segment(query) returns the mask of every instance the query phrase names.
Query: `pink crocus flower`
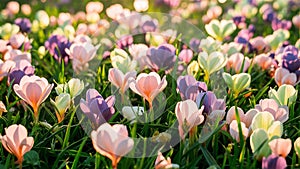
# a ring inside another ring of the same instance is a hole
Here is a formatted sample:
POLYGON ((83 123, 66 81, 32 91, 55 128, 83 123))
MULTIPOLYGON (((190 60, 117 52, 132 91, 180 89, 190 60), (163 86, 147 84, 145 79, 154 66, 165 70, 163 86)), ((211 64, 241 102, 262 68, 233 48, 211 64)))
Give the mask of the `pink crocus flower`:
POLYGON ((201 107, 201 109, 198 109, 197 105, 194 101, 190 100, 187 100, 176 103, 175 112, 179 125, 178 128, 180 137, 183 139, 184 139, 186 132, 191 132, 191 129, 199 125, 204 121, 204 116, 202 115, 203 109, 204 111, 204 106, 201 107))
MULTIPOLYGON (((237 111, 241 122, 243 122, 247 128, 249 128, 251 124, 254 117, 259 111, 255 109, 251 109, 245 113, 244 112, 241 108, 237 107, 237 111)), ((233 105, 228 111, 227 114, 226 118, 226 122, 227 124, 231 124, 233 120, 237 120, 237 118, 235 108, 233 105)))
POLYGON ((35 120, 38 120, 38 111, 40 104, 46 100, 50 93, 53 87, 53 84, 49 84, 47 80, 48 79, 37 77, 39 76, 29 76, 25 75, 20 81, 20 84, 15 84, 13 87, 16 94, 33 108, 35 120))
POLYGON ((273 59, 268 55, 270 54, 263 54, 265 53, 258 55, 254 58, 254 63, 258 65, 264 70, 268 70, 273 66, 271 65, 277 66, 277 65, 274 59, 273 59))
POLYGON ((124 76, 124 73, 118 69, 116 68, 111 68, 110 70, 109 68, 108 80, 115 86, 120 89, 120 93, 123 94, 124 94, 129 87, 129 85, 132 79, 136 77, 136 73, 135 71, 127 72, 124 76))
POLYGON ((22 44, 23 44, 25 40, 25 36, 21 33, 17 33, 19 34, 15 34, 11 36, 9 40, 9 44, 15 49, 16 49, 20 48, 22 44))
POLYGON ((10 1, 9 3, 8 1, 6 8, 8 11, 10 15, 14 15, 18 13, 20 9, 20 6, 18 2, 14 1, 10 1))
POLYGON ((94 12, 98 14, 101 13, 102 9, 103 11, 103 4, 100 2, 88 2, 86 6, 86 13, 94 13, 94 12))
POLYGON ((187 64, 191 63, 190 62, 193 57, 193 51, 190 49, 183 49, 179 54, 179 56, 178 56, 180 60, 186 63, 187 64))
POLYGON ((0 141, 1 141, 4 148, 10 153, 16 156, 17 158, 17 163, 21 165, 23 161, 23 158, 24 154, 31 150, 32 146, 33 148, 34 141, 33 137, 27 137, 28 133, 27 134, 27 129, 22 125, 18 125, 14 124, 5 129, 5 131, 6 135, 2 136, 0 134, 0 141))
POLYGON ((87 69, 89 65, 88 62, 92 60, 96 55, 96 52, 99 46, 94 46, 90 43, 89 42, 86 42, 82 43, 72 44, 70 47, 70 49, 65 49, 65 52, 69 55, 72 60, 72 66, 76 73, 77 72, 83 71, 87 69))
POLYGON ((259 104, 256 105, 255 108, 257 110, 260 112, 265 111, 267 111, 272 114, 275 120, 283 123, 287 121, 289 117, 289 110, 287 106, 282 106, 278 105, 278 103, 273 99, 264 99, 260 100, 259 104))
POLYGON ((280 67, 281 68, 277 68, 274 75, 274 78, 277 85, 280 86, 284 84, 289 84, 295 86, 297 82, 297 75, 295 73, 291 72, 287 69, 280 67))
POLYGON ((278 155, 276 156, 281 156, 285 158, 290 153, 292 146, 292 141, 289 139, 278 138, 273 140, 268 143, 273 154, 278 155))
MULTIPOLYGON (((232 137, 238 142, 240 142, 240 138, 239 133, 238 123, 237 120, 234 120, 230 123, 229 128, 229 132, 232 137)), ((242 136, 243 134, 244 140, 248 137, 249 133, 249 129, 246 127, 245 123, 241 122, 242 136)))
POLYGON ((127 129, 125 125, 117 124, 116 124, 112 126, 107 123, 103 123, 98 129, 91 132, 91 137, 94 149, 99 153, 104 156, 108 157, 112 162, 112 167, 115 169, 117 168, 117 165, 121 158, 132 150, 134 143, 133 139, 129 138, 127 129))
POLYGON ((142 73, 137 76, 136 80, 132 81, 129 86, 131 90, 141 96, 149 102, 150 108, 152 108, 152 103, 154 99, 158 94, 164 90, 167 85, 166 76, 162 77, 164 78, 162 80, 159 75, 155 72, 152 72, 148 74, 144 73, 142 73))
POLYGON ((155 162, 155 169, 161 169, 174 168, 178 168, 180 167, 176 164, 172 164, 171 161, 170 157, 169 157, 166 159, 161 152, 158 152, 158 155, 155 162))
POLYGON ((246 72, 246 71, 250 65, 251 60, 247 57, 246 57, 241 53, 236 53, 232 55, 231 55, 228 60, 226 66, 227 70, 233 69, 236 73, 245 72, 246 72), (240 71, 242 67, 243 67, 242 71, 240 71))

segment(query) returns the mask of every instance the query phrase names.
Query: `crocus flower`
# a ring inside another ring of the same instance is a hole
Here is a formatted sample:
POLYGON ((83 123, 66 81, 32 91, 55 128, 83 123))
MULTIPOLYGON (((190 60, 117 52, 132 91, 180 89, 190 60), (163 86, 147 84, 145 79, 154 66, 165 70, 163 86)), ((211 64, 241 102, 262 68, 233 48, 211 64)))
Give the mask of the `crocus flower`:
POLYGON ((86 6, 86 13, 92 13, 94 12, 100 14, 103 9, 103 4, 100 2, 95 2, 91 1, 93 2, 88 2, 86 6))
POLYGON ((262 112, 259 112, 254 116, 250 127, 254 131, 257 129, 261 129, 265 131, 263 132, 266 132, 269 139, 270 139, 274 136, 276 136, 281 137, 283 133, 283 124, 279 121, 275 121, 275 120, 272 114, 266 111, 262 112))
POLYGON ((221 47, 221 42, 217 41, 211 37, 210 36, 205 39, 202 39, 200 42, 199 48, 203 51, 204 51, 208 54, 212 53, 219 50, 221 47))
POLYGON ((227 113, 226 118, 226 123, 230 125, 233 120, 237 120, 236 111, 235 109, 237 109, 240 120, 242 122, 246 125, 247 128, 250 128, 250 126, 254 117, 259 111, 255 109, 251 109, 245 113, 244 112, 240 107, 235 108, 235 106, 234 106, 230 108, 227 113))
POLYGON ((150 32, 155 32, 155 29, 156 31, 158 25, 157 20, 148 20, 144 22, 141 27, 143 32, 145 33, 150 32))
POLYGON ((144 107, 136 106, 131 106, 133 107, 128 106, 124 106, 122 109, 122 115, 129 120, 132 121, 135 119, 137 119, 135 118, 144 114, 144 107))
POLYGON ((148 60, 148 66, 153 70, 157 72, 157 71, 162 70, 169 71, 172 67, 173 69, 176 60, 175 53, 175 47, 172 45, 168 44, 164 44, 162 45, 161 45, 157 48, 149 48, 147 54, 148 60))
POLYGON ((40 10, 36 12, 35 18, 37 22, 39 27, 43 29, 44 29, 49 25, 50 21, 49 15, 48 15, 46 11, 42 10, 40 10))
POLYGON ((288 166, 287 165, 285 158, 278 156, 274 154, 272 154, 266 158, 264 156, 262 163, 262 169, 284 169, 288 166))
POLYGON ((171 7, 175 7, 179 6, 179 5, 181 1, 182 0, 163 0, 165 4, 171 7))
POLYGON ((258 160, 262 160, 262 158, 267 156, 271 154, 271 152, 270 148, 268 144, 269 138, 267 132, 266 133, 265 129, 257 128, 259 129, 254 130, 250 136, 250 144, 253 154, 254 152, 254 157, 258 160))
POLYGON ((213 73, 218 71, 224 67, 227 63, 227 56, 226 56, 220 52, 213 52, 209 54, 207 52, 203 51, 204 52, 199 53, 198 58, 198 62, 201 68, 204 69, 205 75, 205 80, 207 81, 209 80, 209 76, 213 73))
POLYGON ((269 54, 264 54, 265 53, 255 56, 253 62, 263 69, 263 70, 267 70, 271 69, 272 66, 276 65, 276 64, 275 60, 271 57, 270 56, 269 54))
POLYGON ((0 117, 1 117, 3 112, 7 112, 6 107, 2 101, 0 101, 0 117))
MULTIPOLYGON (((23 66, 19 68, 20 67, 15 67, 11 69, 8 75, 8 80, 9 84, 12 83, 12 85, 17 84, 19 84, 21 80, 25 75, 30 76, 34 75, 34 71, 35 71, 34 67, 29 64, 30 65, 25 65, 23 68, 23 66)), ((20 61, 23 62, 28 62, 26 61, 20 61)))
POLYGON ((223 99, 217 99, 216 95, 214 93, 210 91, 205 91, 207 92, 202 92, 198 94, 196 98, 196 102, 198 106, 198 107, 202 104, 204 107, 204 112, 207 114, 209 114, 215 110, 225 110, 226 108, 225 100, 223 99))
POLYGON ((25 52, 26 51, 30 49, 31 49, 31 47, 29 39, 22 34, 20 33, 16 34, 15 34, 10 37, 9 42, 10 46, 14 49, 19 49, 23 47, 24 47, 25 52))
POLYGON ((188 65, 187 70, 187 74, 192 76, 196 77, 197 73, 201 70, 200 69, 199 65, 197 61, 194 60, 188 65))
POLYGON ((290 46, 286 46, 283 51, 282 60, 282 66, 287 69, 291 72, 294 72, 300 69, 300 58, 298 56, 298 49, 296 47, 289 45, 290 46))
POLYGON ((14 23, 19 26, 21 32, 28 33, 31 31, 31 23, 29 19, 27 18, 17 18, 14 23))
POLYGON ((265 38, 265 40, 269 45, 271 47, 272 51, 275 51, 284 41, 288 39, 290 35, 288 30, 279 29, 275 31, 270 35, 267 35, 265 38))
POLYGON ((237 53, 238 53, 242 50, 243 46, 243 45, 236 42, 229 42, 231 43, 226 43, 222 44, 221 49, 222 49, 222 53, 227 53, 229 57, 230 56, 234 54, 237 53))
POLYGON ((112 116, 115 112, 115 110, 113 107, 115 102, 115 98, 114 96, 110 96, 104 100, 104 98, 99 94, 97 90, 93 89, 88 89, 86 93, 86 100, 82 99, 80 101, 80 108, 90 121, 93 129, 95 130, 102 124, 108 121, 112 116))
POLYGON ((300 29, 300 15, 297 15, 293 17, 292 20, 293 24, 299 29, 300 29))
POLYGON ((201 40, 200 42, 200 40, 196 38, 192 38, 189 43, 189 47, 194 51, 199 52, 199 48, 201 40))
POLYGON ((19 26, 18 26, 14 24, 6 23, 0 27, 0 33, 1 37, 5 40, 7 40, 12 36, 10 35, 16 34, 18 33, 20 29, 19 26))
POLYGON ((208 34, 213 37, 217 40, 219 41, 223 41, 223 39, 231 34, 235 31, 236 27, 236 26, 232 20, 221 20, 221 23, 219 20, 213 19, 209 24, 205 25, 205 28, 208 34))
POLYGON ((125 10, 122 6, 121 4, 114 4, 112 5, 107 8, 106 9, 106 13, 108 17, 114 20, 117 20, 124 11, 125 10))
POLYGON ((245 72, 246 72, 246 71, 250 65, 250 61, 251 62, 249 58, 244 56, 242 53, 236 53, 232 55, 231 55, 228 60, 226 66, 227 70, 233 69, 236 73, 245 72))
POLYGON ((46 100, 50 93, 53 87, 53 84, 49 84, 47 80, 48 79, 37 77, 39 76, 28 76, 26 75, 21 79, 20 84, 14 84, 13 88, 16 94, 33 108, 35 120, 38 120, 38 111, 40 104, 46 100))
POLYGON ((73 78, 69 80, 68 83, 64 84, 58 84, 56 88, 55 89, 57 94, 60 95, 62 93, 69 93, 71 97, 72 100, 79 95, 80 95, 84 88, 84 82, 81 80, 77 78, 73 78))
POLYGON ((70 49, 65 49, 65 52, 69 55, 72 60, 72 64, 73 70, 78 73, 78 72, 83 71, 87 69, 89 65, 88 62, 92 60, 96 55, 96 52, 99 47, 99 45, 95 46, 88 42, 83 42, 85 43, 79 43, 75 44, 75 43, 70 46, 70 49))
POLYGON ((7 3, 6 8, 8 10, 10 14, 14 15, 18 13, 20 8, 20 6, 18 2, 14 1, 11 1, 7 3))
POLYGON ((134 4, 134 9, 138 12, 143 12, 148 10, 149 6, 149 1, 147 0, 134 0, 133 6, 134 4))
POLYGON ((136 71, 128 72, 124 75, 125 74, 118 69, 116 68, 111 68, 110 70, 109 68, 108 79, 114 86, 115 86, 120 89, 120 93, 123 94, 126 92, 129 87, 129 85, 132 79, 136 77, 136 71))
POLYGON ((270 148, 272 151, 272 153, 278 156, 287 157, 287 156, 291 150, 292 146, 292 143, 290 139, 285 139, 279 138, 277 139, 272 140, 268 143, 270 147, 270 148))
MULTIPOLYGON (((240 138, 239 133, 238 124, 237 120, 234 120, 230 123, 229 128, 229 132, 232 137, 238 142, 240 142, 240 138)), ((249 129, 247 128, 243 122, 241 122, 241 124, 242 134, 244 138, 243 137, 244 141, 248 136, 249 132, 249 129)))
POLYGON ((60 64, 63 60, 65 64, 67 64, 69 60, 69 55, 64 51, 69 48, 70 48, 71 44, 68 39, 64 36, 60 35, 53 35, 45 42, 45 46, 48 51, 49 49, 49 52, 60 64))
POLYGON ((26 4, 22 4, 21 7, 21 12, 25 15, 27 16, 30 15, 32 11, 30 5, 26 4))
POLYGON ((70 106, 71 102, 71 99, 70 94, 66 93, 62 93, 54 99, 56 100, 54 102, 51 98, 51 102, 55 107, 57 109, 55 109, 57 120, 58 118, 58 123, 59 123, 64 119, 65 115, 65 113, 70 106))
POLYGON ((232 19, 234 23, 237 27, 241 29, 246 27, 246 23, 245 20, 246 22, 246 17, 244 16, 234 16, 232 19))
POLYGON ((287 106, 281 106, 275 101, 277 100, 271 99, 263 99, 258 102, 260 103, 256 105, 255 108, 257 110, 260 112, 267 111, 273 115, 274 119, 283 123, 287 121, 289 117, 289 110, 287 106))
POLYGON ((274 75, 274 78, 277 85, 280 86, 284 84, 287 84, 295 86, 297 81, 297 75, 294 73, 289 73, 291 72, 287 69, 280 67, 281 68, 277 68, 274 75))
POLYGON ((269 47, 267 43, 265 41, 263 37, 259 36, 257 37, 256 37, 252 39, 250 39, 250 42, 252 46, 254 49, 255 50, 259 53, 263 52, 269 49, 269 47))
POLYGON ((300 155, 300 137, 299 137, 295 140, 294 145, 294 149, 299 159, 300 155))
POLYGON ((179 168, 179 165, 175 164, 172 164, 170 157, 169 157, 166 159, 161 152, 158 152, 158 155, 155 161, 155 169, 162 169, 175 168, 179 168))
POLYGON ((94 149, 99 153, 104 156, 108 157, 112 162, 112 168, 116 169, 118 163, 124 155, 128 154, 132 149, 134 145, 134 140, 128 137, 128 132, 126 126, 120 124, 116 124, 112 126, 107 123, 102 124, 97 130, 92 131, 91 136, 92 141, 94 149))
POLYGON ((251 81, 251 77, 248 73, 244 73, 236 74, 232 76, 229 74, 225 72, 223 72, 223 78, 225 81, 230 90, 232 91, 235 97, 237 97, 240 92, 241 92, 250 86, 251 81))
POLYGON ((164 76, 162 80, 159 75, 155 72, 150 72, 149 74, 143 73, 139 74, 136 79, 129 84, 131 90, 141 96, 148 101, 151 109, 152 107, 152 103, 154 99, 158 94, 164 90, 167 85, 166 77, 164 76))
POLYGON ((201 92, 207 91, 207 86, 204 82, 200 82, 196 80, 193 76, 189 75, 185 75, 187 76, 179 76, 177 80, 177 89, 179 92, 182 99, 183 100, 191 99, 192 100, 196 101, 196 99, 197 95, 201 92))
POLYGON ((118 48, 123 49, 124 49, 132 44, 133 44, 133 37, 131 35, 128 35, 124 36, 118 39, 116 43, 118 47, 118 48))
POLYGON ((193 57, 193 51, 190 49, 183 49, 179 54, 179 56, 178 56, 180 60, 187 64, 189 64, 191 60, 193 57))
POLYGON ((133 44, 129 46, 128 50, 130 54, 133 58, 134 59, 138 61, 139 66, 140 70, 143 70, 147 64, 147 56, 148 46, 144 44, 133 44))
POLYGON ((284 105, 289 106, 294 102, 295 102, 297 98, 297 94, 298 92, 292 85, 288 85, 284 84, 279 87, 277 91, 271 88, 269 91, 269 98, 276 100, 276 102, 280 105, 284 105))
POLYGON ((190 100, 187 100, 176 103, 175 112, 179 125, 178 128, 181 139, 185 139, 184 138, 187 133, 187 132, 191 132, 191 129, 199 125, 204 121, 204 116, 202 115, 203 109, 204 111, 204 106, 201 107, 201 109, 198 109, 198 107, 196 103, 194 101, 190 100))
POLYGON ((120 70, 124 73, 135 70, 135 69, 137 65, 137 61, 135 60, 131 60, 131 59, 127 53, 127 52, 121 49, 115 48, 110 54, 111 63, 114 68, 118 68, 120 70))
POLYGON ((5 131, 6 135, 2 136, 2 138, 0 134, 0 140, 4 148, 10 153, 17 157, 17 163, 21 165, 22 165, 24 154, 31 150, 32 146, 33 148, 34 141, 33 137, 27 137, 28 133, 27 134, 27 129, 22 125, 21 124, 19 125, 14 124, 5 129, 5 131))
POLYGON ((283 29, 288 30, 291 28, 292 24, 292 22, 287 20, 279 20, 278 18, 274 18, 276 19, 273 19, 272 24, 272 29, 275 31, 279 29, 283 29))

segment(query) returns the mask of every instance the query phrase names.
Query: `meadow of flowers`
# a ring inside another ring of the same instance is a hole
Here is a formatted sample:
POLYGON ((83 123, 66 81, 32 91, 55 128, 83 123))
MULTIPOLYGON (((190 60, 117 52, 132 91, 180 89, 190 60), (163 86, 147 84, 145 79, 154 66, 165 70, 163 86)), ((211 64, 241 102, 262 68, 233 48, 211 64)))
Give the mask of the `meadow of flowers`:
POLYGON ((24 1, 2 1, 0 13, 0 168, 121 168, 153 168, 157 169, 174 168, 260 168, 267 169, 300 168, 300 99, 298 95, 300 76, 300 0, 123 0, 80 1, 62 0, 49 1, 44 0, 24 1))

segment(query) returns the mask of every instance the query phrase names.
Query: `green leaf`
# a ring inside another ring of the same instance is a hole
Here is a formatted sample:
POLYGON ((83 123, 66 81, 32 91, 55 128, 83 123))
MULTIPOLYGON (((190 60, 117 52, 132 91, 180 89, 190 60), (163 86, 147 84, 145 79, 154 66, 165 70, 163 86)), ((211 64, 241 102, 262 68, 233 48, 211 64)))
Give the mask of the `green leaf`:
POLYGON ((32 150, 28 152, 24 155, 24 162, 27 164, 34 166, 39 166, 40 164, 39 155, 36 151, 32 150))

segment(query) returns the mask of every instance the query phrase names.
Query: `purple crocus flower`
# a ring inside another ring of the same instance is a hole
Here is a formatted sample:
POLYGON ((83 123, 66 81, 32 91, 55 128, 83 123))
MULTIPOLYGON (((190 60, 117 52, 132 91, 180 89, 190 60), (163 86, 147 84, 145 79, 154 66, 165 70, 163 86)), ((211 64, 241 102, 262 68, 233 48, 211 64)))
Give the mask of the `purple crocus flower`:
POLYGON ((31 23, 29 19, 25 18, 18 18, 15 20, 15 24, 19 26, 20 30, 20 31, 24 33, 24 32, 29 33, 31 30, 31 23))
POLYGON ((97 90, 93 89, 89 89, 86 93, 86 100, 82 99, 80 101, 80 107, 83 112, 90 121, 94 130, 96 129, 102 124, 108 121, 112 116, 115 112, 115 109, 113 108, 115 101, 115 97, 110 95, 107 99, 103 100, 105 99, 99 94, 97 90))
POLYGON ((266 9, 263 13, 263 20, 267 21, 268 22, 272 22, 276 17, 277 19, 277 16, 275 12, 272 8, 273 7, 270 7, 266 9))
POLYGON ((126 35, 128 36, 124 36, 122 37, 116 42, 118 47, 122 49, 124 49, 132 44, 133 44, 133 37, 130 35, 126 35))
POLYGON ((295 72, 299 70, 300 66, 300 58, 298 56, 298 49, 295 47, 291 45, 287 46, 286 46, 283 51, 282 60, 282 66, 287 69, 291 72, 295 72))
POLYGON ((200 52, 200 48, 199 48, 201 40, 200 42, 200 40, 196 38, 192 38, 189 43, 191 49, 196 52, 200 52))
POLYGON ((149 21, 144 22, 141 27, 141 28, 144 33, 149 32, 155 32, 157 28, 157 23, 156 22, 152 20, 147 20, 149 21))
POLYGON ((21 79, 22 79, 23 76, 28 75, 26 76, 30 76, 34 75, 35 70, 33 66, 26 66, 26 67, 22 69, 18 69, 16 68, 12 69, 8 76, 8 81, 11 85, 12 82, 12 86, 16 84, 19 84, 21 79))
POLYGON ((60 64, 62 60, 63 60, 65 64, 67 64, 69 60, 69 56, 65 51, 65 49, 69 49, 71 45, 71 43, 65 36, 61 35, 52 35, 45 43, 45 48, 50 51, 49 52, 60 64))
POLYGON ((225 110, 226 108, 225 100, 223 99, 217 99, 216 95, 211 91, 208 91, 197 94, 196 102, 198 106, 199 107, 201 106, 199 105, 204 105, 204 112, 208 114, 215 110, 225 110))
POLYGON ((200 82, 196 80, 193 76, 189 75, 185 75, 187 76, 179 76, 177 80, 177 89, 179 92, 182 99, 183 100, 192 99, 190 100, 196 101, 196 99, 197 95, 201 92, 203 92, 207 91, 207 86, 204 82, 200 82))
POLYGON ((272 28, 274 31, 279 29, 283 29, 288 30, 291 28, 292 24, 292 22, 290 21, 284 20, 280 20, 277 18, 275 18, 272 22, 272 28))
POLYGON ((245 23, 246 19, 244 16, 236 16, 232 18, 234 23, 235 23, 236 27, 237 26, 242 23, 245 23))
POLYGON ((262 164, 262 169, 284 169, 288 166, 287 165, 286 161, 284 157, 278 156, 274 154, 272 154, 267 157, 268 158, 263 157, 262 164))
POLYGON ((253 47, 249 41, 253 36, 255 31, 255 26, 253 25, 248 25, 250 26, 246 29, 242 29, 235 38, 234 41, 238 43, 243 45, 242 51, 244 52, 242 53, 249 53, 253 51, 254 50, 253 47))
POLYGON ((176 59, 175 54, 175 50, 176 50, 174 46, 170 44, 163 44, 156 48, 152 47, 148 49, 147 54, 147 63, 149 67, 153 70, 157 72, 160 70, 162 70, 169 71, 172 67, 173 69, 176 59))

